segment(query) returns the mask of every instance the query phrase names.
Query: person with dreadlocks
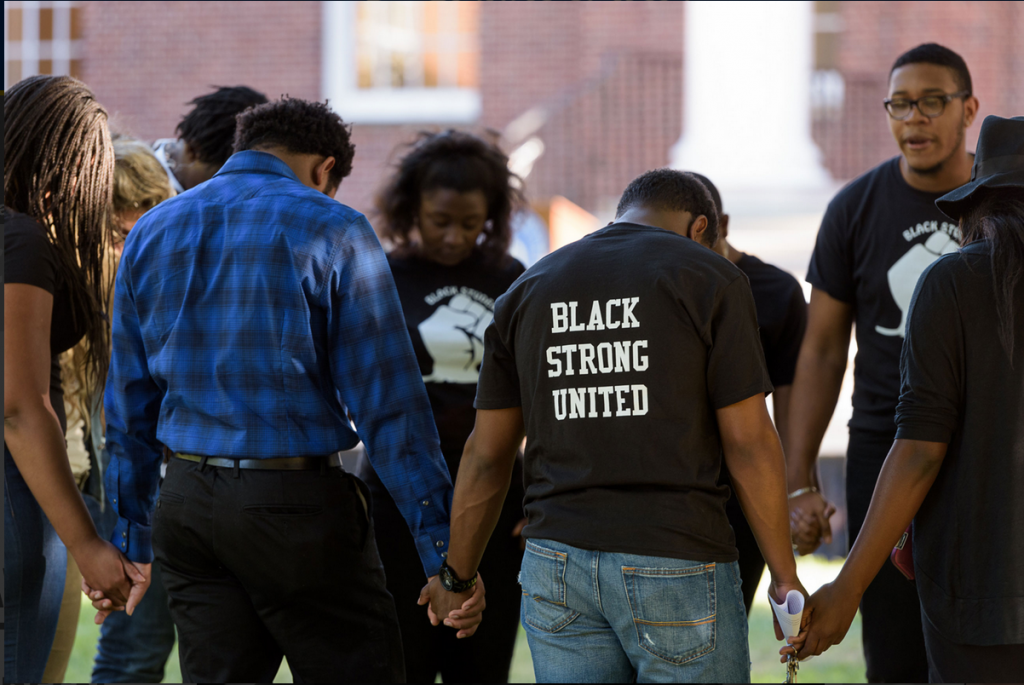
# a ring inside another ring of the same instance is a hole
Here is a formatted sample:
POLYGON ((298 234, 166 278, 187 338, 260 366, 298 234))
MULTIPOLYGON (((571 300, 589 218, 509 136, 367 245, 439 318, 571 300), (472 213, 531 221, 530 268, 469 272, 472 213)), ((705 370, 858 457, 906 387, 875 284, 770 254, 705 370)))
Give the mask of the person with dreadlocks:
POLYGON ((72 476, 64 439, 66 424, 58 355, 74 346, 83 335, 88 342, 87 379, 95 392, 102 386, 109 361, 109 338, 102 310, 108 289, 103 278, 114 159, 105 110, 85 85, 70 77, 36 76, 20 81, 4 97, 4 330, 4 466, 5 472, 4 553, 6 601, 4 679, 8 682, 41 682, 55 632, 64 588, 68 553, 73 557, 86 582, 124 603, 130 614, 145 589, 148 575, 98 534, 72 476))
MULTIPOLYGON (((494 303, 525 270, 522 264, 508 255, 513 211, 524 205, 506 156, 494 145, 466 132, 421 133, 401 160, 377 199, 381 234, 395 245, 388 258, 438 432, 443 456, 454 480, 477 413, 473 407, 483 350, 483 334, 493 318, 494 303)), ((389 592, 396 598, 408 682, 434 682, 439 672, 445 682, 507 682, 518 627, 520 594, 516 578, 522 559, 523 495, 521 461, 505 504, 480 575, 489 581, 489 618, 470 641, 460 640, 454 631, 428 623, 413 601, 424 584, 414 540, 399 510, 367 459, 356 469, 373 492, 373 514, 389 592)))
POLYGON ((220 169, 231 155, 236 126, 236 115, 250 107, 266 103, 268 99, 264 94, 245 86, 219 87, 213 92, 197 97, 190 102, 194 107, 181 121, 176 128, 179 138, 158 139, 153 146, 154 153, 166 171, 175 192, 180 193, 208 180, 220 169))

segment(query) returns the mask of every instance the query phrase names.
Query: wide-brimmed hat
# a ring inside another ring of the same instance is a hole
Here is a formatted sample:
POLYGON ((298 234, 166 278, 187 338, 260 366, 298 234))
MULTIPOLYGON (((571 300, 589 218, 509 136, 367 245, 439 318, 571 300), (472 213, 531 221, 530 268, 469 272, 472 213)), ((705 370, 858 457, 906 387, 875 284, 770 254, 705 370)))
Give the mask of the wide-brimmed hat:
POLYGON ((1024 190, 1024 116, 1005 118, 991 115, 986 117, 982 125, 970 182, 938 198, 935 203, 940 211, 958 221, 978 197, 978 191, 982 188, 1018 188, 1024 190))

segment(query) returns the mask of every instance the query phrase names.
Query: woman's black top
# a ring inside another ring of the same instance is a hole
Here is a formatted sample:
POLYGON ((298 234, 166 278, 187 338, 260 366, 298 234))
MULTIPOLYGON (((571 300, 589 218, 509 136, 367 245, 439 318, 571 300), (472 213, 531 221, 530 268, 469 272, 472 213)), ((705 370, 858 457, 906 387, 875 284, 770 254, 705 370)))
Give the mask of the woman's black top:
POLYGON ((59 361, 59 355, 74 346, 84 336, 86 316, 90 313, 79 313, 78 318, 72 316, 73 306, 67 284, 60 276, 58 269, 58 256, 42 225, 32 218, 4 207, 3 212, 4 236, 4 284, 27 284, 41 288, 54 297, 50 334, 51 369, 50 388, 50 401, 63 431, 67 431, 59 361))
MULTIPOLYGON (((428 394, 440 440, 441 449, 454 482, 464 446, 474 426, 476 385, 483 356, 484 332, 493 319, 494 302, 526 270, 521 263, 510 257, 500 264, 490 263, 477 251, 456 266, 445 266, 414 255, 391 253, 388 258, 413 346, 428 394)), ((386 491, 365 459, 360 474, 378 497, 386 491)), ((521 482, 513 485, 511 493, 522 488, 521 482)))
POLYGON ((1004 347, 999 336, 1000 319, 991 264, 991 243, 983 240, 937 260, 921 275, 909 312, 901 361, 902 388, 896 415, 897 438, 949 444, 936 479, 914 520, 913 546, 917 589, 925 615, 946 639, 963 645, 1024 644, 1024 278, 1015 285, 1012 356, 1004 347))

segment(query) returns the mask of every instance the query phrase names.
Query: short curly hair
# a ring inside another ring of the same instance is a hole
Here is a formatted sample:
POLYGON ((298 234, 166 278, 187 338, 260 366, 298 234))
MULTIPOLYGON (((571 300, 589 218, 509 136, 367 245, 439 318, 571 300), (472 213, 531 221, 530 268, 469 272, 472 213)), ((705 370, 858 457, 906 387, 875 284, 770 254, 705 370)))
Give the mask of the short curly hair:
POLYGON ((526 203, 520 189, 521 181, 508 167, 508 158, 497 146, 471 134, 450 129, 440 133, 422 132, 408 146, 409 150, 399 162, 394 173, 376 197, 377 214, 381 221, 379 228, 381 235, 391 241, 398 250, 409 247, 409 233, 417 225, 422 193, 439 188, 449 189, 462 193, 480 190, 487 200, 487 218, 479 249, 488 261, 500 261, 506 256, 512 235, 511 221, 514 210, 526 203))
POLYGON ((313 102, 296 98, 291 98, 286 95, 279 100, 251 108, 238 115, 234 146, 234 153, 260 147, 281 146, 294 153, 333 156, 336 162, 329 174, 332 187, 336 187, 351 173, 355 147, 351 140, 351 126, 344 123, 339 115, 331 110, 325 102, 313 102))
POLYGON ((190 102, 194 107, 175 128, 181 139, 187 142, 199 161, 218 167, 222 166, 231 155, 236 125, 236 116, 247 108, 269 102, 264 94, 246 86, 225 87, 221 85, 213 92, 197 97, 190 102))
POLYGON ((703 234, 708 246, 714 245, 718 238, 718 213, 712 195, 708 189, 694 174, 667 168, 662 168, 649 171, 637 177, 628 185, 620 199, 616 212, 616 219, 632 207, 643 207, 671 211, 690 212, 692 219, 704 214, 709 225, 703 234))

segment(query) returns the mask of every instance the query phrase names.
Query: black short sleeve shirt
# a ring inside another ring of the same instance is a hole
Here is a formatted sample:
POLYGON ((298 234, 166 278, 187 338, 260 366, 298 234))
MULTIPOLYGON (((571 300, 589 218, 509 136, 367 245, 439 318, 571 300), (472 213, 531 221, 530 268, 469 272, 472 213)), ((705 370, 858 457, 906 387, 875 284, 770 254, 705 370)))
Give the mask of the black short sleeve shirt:
POLYGON ((66 430, 59 360, 59 355, 74 346, 84 336, 84 313, 76 318, 72 316, 72 302, 65 285, 58 278, 57 255, 42 225, 29 216, 9 210, 5 207, 3 211, 4 237, 4 284, 26 284, 40 288, 54 296, 50 335, 51 366, 50 393, 51 404, 61 424, 62 429, 66 430))
POLYGON ((799 283, 792 275, 773 265, 766 263, 752 255, 745 254, 735 263, 748 278, 756 308, 760 336, 771 383, 775 388, 792 384, 801 345, 807 322, 807 304, 799 283))
POLYGON ((758 334, 754 303, 744 275, 729 261, 687 238, 654 227, 615 223, 542 259, 524 274, 496 304, 494 323, 488 328, 476 403, 478 410, 522 406, 527 433, 525 464, 527 537, 555 539, 581 548, 701 561, 733 561, 738 557, 724 508, 730 490, 718 484, 722 453, 714 410, 771 391, 758 334))
POLYGON ((847 185, 830 203, 820 228, 808 271, 807 281, 837 300, 850 304, 854 311, 857 348, 854 371, 853 412, 850 427, 891 435, 895 431, 894 416, 900 385, 899 362, 907 316, 915 286, 923 271, 939 257, 957 250, 960 236, 958 227, 935 207, 934 202, 941 194, 923 192, 910 187, 900 174, 898 157, 882 164, 847 185))

